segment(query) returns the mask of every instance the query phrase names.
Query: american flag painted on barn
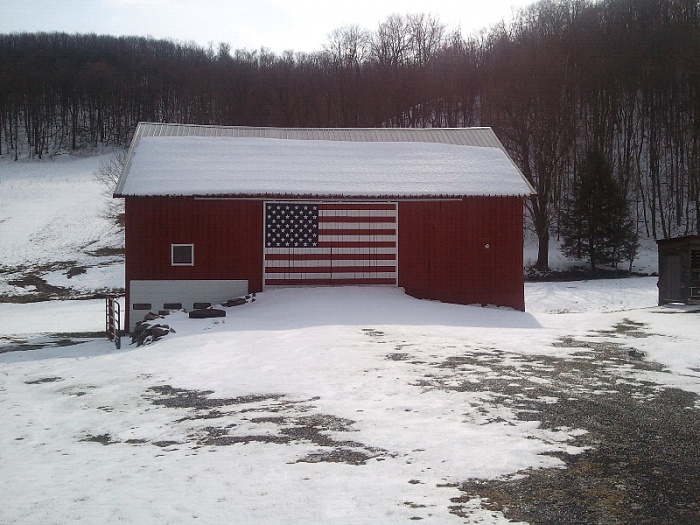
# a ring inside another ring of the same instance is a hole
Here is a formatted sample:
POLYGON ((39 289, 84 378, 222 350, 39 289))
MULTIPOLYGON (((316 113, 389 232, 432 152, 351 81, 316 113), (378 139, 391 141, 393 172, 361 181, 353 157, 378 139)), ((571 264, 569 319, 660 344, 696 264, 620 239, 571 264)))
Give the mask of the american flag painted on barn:
POLYGON ((264 285, 388 284, 397 285, 397 203, 311 202, 266 202, 265 208, 264 285))

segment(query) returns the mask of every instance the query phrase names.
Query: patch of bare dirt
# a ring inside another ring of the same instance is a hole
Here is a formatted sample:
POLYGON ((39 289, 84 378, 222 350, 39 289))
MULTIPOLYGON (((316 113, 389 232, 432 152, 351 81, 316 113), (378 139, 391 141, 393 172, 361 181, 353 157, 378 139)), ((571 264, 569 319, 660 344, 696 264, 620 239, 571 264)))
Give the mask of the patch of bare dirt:
MULTIPOLYGON (((558 345, 591 350, 594 358, 578 361, 540 357, 536 360, 547 365, 537 367, 537 376, 548 380, 526 393, 517 388, 517 381, 492 379, 476 383, 461 383, 463 387, 499 392, 516 401, 519 419, 539 421, 545 429, 576 428, 588 431, 574 439, 572 445, 587 448, 579 455, 558 454, 566 468, 527 470, 507 479, 489 480, 468 480, 460 486, 463 496, 453 499, 452 513, 467 517, 466 503, 476 498, 482 499, 482 507, 502 512, 507 519, 538 525, 604 524, 609 525, 688 525, 700 523, 700 420, 697 408, 698 396, 681 390, 661 388, 652 383, 627 377, 623 380, 614 370, 623 367, 660 371, 661 367, 644 359, 644 354, 625 344, 612 341, 562 339, 558 345), (536 401, 541 395, 556 398, 556 403, 543 403, 536 401)), ((643 325, 626 320, 609 331, 597 332, 600 336, 637 338, 649 336, 643 325)), ((492 363, 492 367, 511 378, 522 371, 492 363)), ((454 360, 441 366, 458 366, 454 360)))
POLYGON ((648 274, 646 273, 632 272, 622 269, 597 268, 593 270, 590 267, 578 266, 565 271, 557 271, 541 272, 531 268, 526 269, 524 276, 526 281, 531 282, 561 282, 591 280, 608 279, 618 279, 628 277, 647 277, 656 273, 648 274))
POLYGON ((81 332, 79 333, 55 333, 39 335, 34 335, 28 338, 18 337, 20 336, 4 337, 0 340, 0 354, 10 352, 17 352, 47 348, 53 348, 79 345, 94 339, 101 339, 105 337, 104 332, 81 332))
MULTIPOLYGON (((176 450, 175 445, 187 446, 191 448, 245 445, 252 442, 276 445, 303 444, 315 444, 319 449, 294 460, 298 463, 339 462, 351 465, 362 465, 371 459, 380 459, 391 455, 388 451, 351 440, 337 438, 337 434, 354 432, 354 421, 327 414, 312 413, 314 399, 298 401, 288 399, 282 394, 260 394, 226 398, 211 397, 212 391, 205 391, 176 388, 169 385, 160 385, 149 388, 147 396, 153 404, 165 408, 185 411, 187 415, 173 422, 190 424, 189 434, 186 440, 167 440, 149 443, 164 449, 176 450), (251 427, 260 428, 258 432, 250 432, 251 427), (204 426, 197 425, 202 421, 211 422, 204 426), (246 427, 242 432, 239 427, 246 427)), ((121 441, 108 434, 86 435, 81 441, 112 445, 117 444, 142 445, 150 442, 142 439, 121 441)))
MULTIPOLYGON (((475 497, 488 498, 487 508, 500 511, 509 519, 539 525, 602 524, 647 525, 690 525, 700 523, 700 421, 693 407, 698 398, 694 394, 672 389, 661 390, 652 400, 643 400, 631 394, 640 387, 617 386, 615 394, 582 399, 563 399, 556 403, 538 407, 537 417, 547 429, 568 426, 587 429, 588 433, 577 438, 576 445, 591 447, 580 455, 560 455, 567 468, 526 471, 523 478, 485 481, 471 480, 461 486, 464 496, 453 501, 458 505, 475 497)), ((455 513, 459 514, 460 506, 456 505, 455 513)))

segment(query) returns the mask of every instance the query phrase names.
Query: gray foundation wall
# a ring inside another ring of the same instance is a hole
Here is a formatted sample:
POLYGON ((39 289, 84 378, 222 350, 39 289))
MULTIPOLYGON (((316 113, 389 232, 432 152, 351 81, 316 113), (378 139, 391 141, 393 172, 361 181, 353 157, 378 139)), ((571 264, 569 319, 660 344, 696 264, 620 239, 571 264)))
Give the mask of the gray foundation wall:
POLYGON ((210 303, 214 305, 222 303, 234 298, 243 296, 248 293, 248 280, 132 280, 129 284, 129 325, 127 329, 130 333, 137 322, 142 320, 144 315, 151 311, 155 312, 166 309, 164 305, 171 303, 180 303, 185 310, 193 310, 195 303, 210 303), (133 305, 141 305, 141 309, 135 309, 133 305), (148 304, 151 308, 143 308, 148 304))

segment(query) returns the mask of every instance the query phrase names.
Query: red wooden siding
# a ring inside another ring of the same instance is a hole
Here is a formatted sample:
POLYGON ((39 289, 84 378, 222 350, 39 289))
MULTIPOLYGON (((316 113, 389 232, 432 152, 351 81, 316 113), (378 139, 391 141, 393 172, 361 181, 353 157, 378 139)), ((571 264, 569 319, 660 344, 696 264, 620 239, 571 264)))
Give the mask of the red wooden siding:
MULTIPOLYGON (((524 310, 523 247, 523 197, 469 197, 455 200, 398 201, 398 246, 390 249, 398 251, 398 284, 411 296, 461 304, 492 304, 524 310)), ((131 280, 248 280, 250 292, 262 291, 264 264, 264 200, 197 199, 190 197, 126 197, 126 270, 127 292, 131 280), (194 244, 194 266, 171 266, 171 244, 194 244)), ((395 255, 378 250, 369 264, 391 271, 395 264, 395 255)), ((332 284, 358 284, 357 280, 334 279, 332 284)), ((341 258, 354 254, 339 254, 339 264, 346 264, 341 258)), ((314 283, 313 271, 304 284, 314 283)), ((270 261, 277 256, 273 253, 267 253, 270 261)), ((390 283, 396 283, 395 274, 390 283)))
POLYGON ((524 310, 523 243, 523 199, 519 197, 468 197, 461 200, 449 201, 399 202, 399 284, 411 296, 461 304, 492 304, 524 310))
POLYGON ((262 265, 263 209, 261 200, 201 200, 189 197, 126 197, 126 280, 154 280, 165 279, 180 280, 201 279, 205 280, 224 279, 236 279, 249 280, 249 292, 262 291, 262 265), (171 266, 171 245, 175 244, 194 244, 194 266, 171 266))

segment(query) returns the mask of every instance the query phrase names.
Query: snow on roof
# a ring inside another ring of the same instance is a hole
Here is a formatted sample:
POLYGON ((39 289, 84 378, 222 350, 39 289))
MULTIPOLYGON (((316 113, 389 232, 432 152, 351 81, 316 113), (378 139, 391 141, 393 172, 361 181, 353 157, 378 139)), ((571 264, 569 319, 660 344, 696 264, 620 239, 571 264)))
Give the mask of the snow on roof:
POLYGON ((381 141, 397 136, 377 137, 377 132, 369 141, 341 139, 337 140, 282 138, 255 136, 150 135, 138 134, 132 145, 126 167, 115 192, 115 196, 254 196, 396 197, 490 195, 530 195, 534 191, 502 148, 416 141, 406 142, 381 141))

